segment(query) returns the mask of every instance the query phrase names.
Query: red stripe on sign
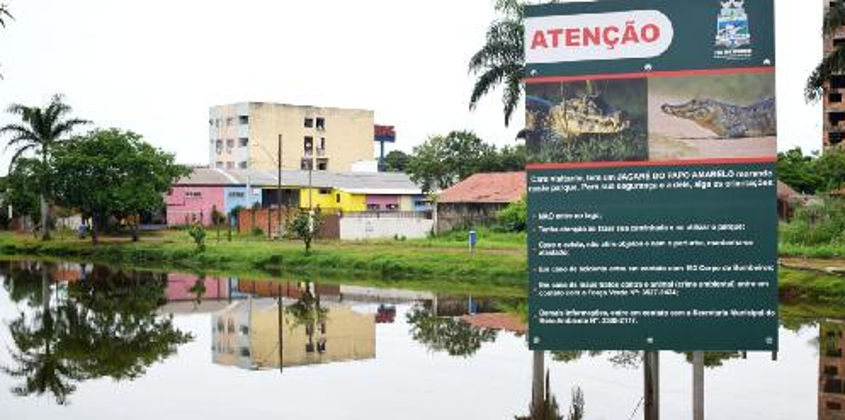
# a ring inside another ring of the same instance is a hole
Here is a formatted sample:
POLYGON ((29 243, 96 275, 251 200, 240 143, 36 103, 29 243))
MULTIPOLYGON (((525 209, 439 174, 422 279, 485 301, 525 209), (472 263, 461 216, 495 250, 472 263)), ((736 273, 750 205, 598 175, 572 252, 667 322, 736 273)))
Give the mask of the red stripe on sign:
POLYGON ((724 164, 772 163, 776 162, 777 158, 773 156, 768 157, 728 158, 698 159, 665 161, 631 161, 609 162, 584 162, 562 163, 532 164, 527 164, 526 169, 532 170, 555 169, 577 169, 627 167, 669 166, 717 165, 724 164))
POLYGON ((775 66, 767 66, 765 67, 749 67, 739 68, 709 69, 666 71, 658 71, 631 73, 607 74, 586 75, 572 76, 554 76, 530 77, 523 80, 524 83, 529 84, 594 80, 606 80, 629 79, 660 77, 676 77, 693 76, 716 75, 775 73, 775 66))

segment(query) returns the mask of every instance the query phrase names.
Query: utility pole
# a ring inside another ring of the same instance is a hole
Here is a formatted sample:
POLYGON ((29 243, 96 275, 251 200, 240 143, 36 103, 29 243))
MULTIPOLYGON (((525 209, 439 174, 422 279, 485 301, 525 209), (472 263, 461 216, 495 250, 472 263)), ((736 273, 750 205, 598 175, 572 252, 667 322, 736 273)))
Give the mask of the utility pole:
POLYGON ((644 351, 644 419, 647 420, 659 420, 659 352, 655 351, 644 351))
POLYGON ((282 191, 281 187, 282 183, 282 143, 283 135, 279 133, 278 137, 277 156, 277 218, 278 228, 277 239, 281 240, 282 226, 282 216, 281 212, 282 200, 282 191))
POLYGON ((309 218, 308 222, 309 236, 313 235, 313 226, 314 228, 313 217, 314 214, 313 209, 313 186, 312 177, 314 161, 314 145, 312 139, 311 150, 308 156, 308 162, 309 160, 308 169, 309 197, 309 218))

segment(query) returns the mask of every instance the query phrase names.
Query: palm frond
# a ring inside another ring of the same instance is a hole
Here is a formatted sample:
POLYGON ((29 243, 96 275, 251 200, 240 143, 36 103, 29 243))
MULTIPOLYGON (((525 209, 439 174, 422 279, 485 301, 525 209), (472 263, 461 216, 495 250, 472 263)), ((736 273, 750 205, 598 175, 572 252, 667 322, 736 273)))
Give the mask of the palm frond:
POLYGON ((479 76, 475 84, 471 95, 469 108, 472 110, 476 108, 479 100, 493 89, 505 78, 504 67, 493 67, 479 76))
POLYGON ((6 18, 13 20, 15 19, 13 15, 9 12, 8 7, 6 4, 0 4, 0 26, 4 27, 5 29, 6 23, 6 18))
POLYGON ((36 145, 34 144, 29 144, 17 149, 17 150, 12 156, 12 157, 10 161, 10 170, 14 167, 17 162, 19 158, 21 158, 24 153, 36 147, 36 145))
POLYGON ((505 117, 505 127, 509 126, 510 120, 514 111, 518 106, 522 98, 523 89, 522 80, 522 71, 509 71, 503 95, 503 102, 505 117))
POLYGON ((66 120, 59 123, 54 126, 51 134, 53 138, 58 139, 63 135, 72 132, 75 127, 82 125, 86 125, 92 122, 84 119, 73 118, 73 119, 66 120))

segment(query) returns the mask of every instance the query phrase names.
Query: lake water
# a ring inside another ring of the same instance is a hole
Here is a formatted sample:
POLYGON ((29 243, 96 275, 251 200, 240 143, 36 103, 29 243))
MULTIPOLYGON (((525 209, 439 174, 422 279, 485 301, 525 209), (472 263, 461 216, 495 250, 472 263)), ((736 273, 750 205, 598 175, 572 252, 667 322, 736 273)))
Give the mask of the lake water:
MULTIPOLYGON (((267 282, 180 273, 152 273, 67 263, 0 262, 0 418, 13 419, 283 418, 288 419, 508 419, 529 414, 532 387, 534 354, 528 350, 522 325, 516 317, 501 312, 500 308, 517 304, 491 298, 294 281, 267 282)), ((781 350, 774 361, 771 353, 709 355, 705 378, 706 418, 711 419, 842 419, 845 397, 840 376, 844 368, 842 324, 834 320, 787 320, 780 331, 781 350)), ((598 354, 543 354, 552 395, 566 415, 576 386, 584 393, 586 419, 642 419, 643 378, 640 354, 613 352, 598 354)), ((691 419, 692 368, 683 354, 660 352, 661 412, 664 419, 691 419)))

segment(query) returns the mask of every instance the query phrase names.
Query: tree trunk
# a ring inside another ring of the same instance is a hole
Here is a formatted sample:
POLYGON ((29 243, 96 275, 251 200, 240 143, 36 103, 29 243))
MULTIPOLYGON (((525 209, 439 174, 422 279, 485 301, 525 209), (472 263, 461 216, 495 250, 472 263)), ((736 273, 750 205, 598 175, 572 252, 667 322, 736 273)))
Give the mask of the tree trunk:
POLYGON ((49 204, 47 200, 46 193, 42 192, 40 198, 41 222, 41 240, 46 241, 50 239, 49 222, 49 204))
POLYGON ((94 214, 91 217, 91 237, 93 245, 98 243, 98 232, 99 224, 97 220, 97 216, 98 215, 94 214))
POLYGON ((131 232, 132 242, 137 242, 139 241, 138 228, 138 224, 136 223, 132 223, 131 226, 131 232))

